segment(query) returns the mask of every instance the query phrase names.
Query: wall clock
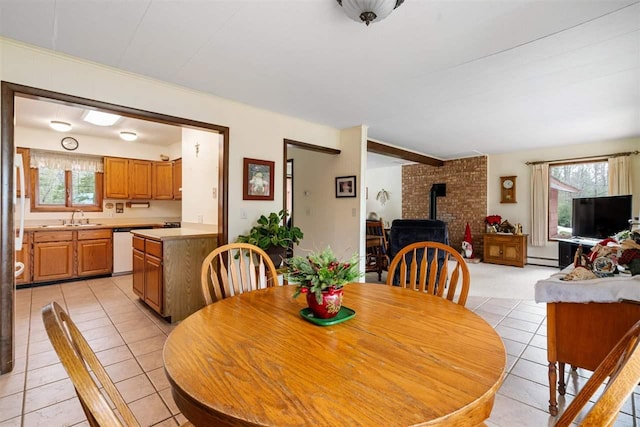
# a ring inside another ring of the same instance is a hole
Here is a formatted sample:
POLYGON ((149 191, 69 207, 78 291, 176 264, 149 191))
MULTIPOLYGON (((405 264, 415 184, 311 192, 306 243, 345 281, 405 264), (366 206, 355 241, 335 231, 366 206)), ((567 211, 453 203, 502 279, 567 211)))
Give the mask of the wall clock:
POLYGON ((62 138, 61 143, 62 147, 67 150, 72 151, 77 149, 79 145, 78 141, 75 138, 71 137, 66 137, 62 138))
POLYGON ((506 176, 500 177, 501 183, 501 192, 500 203, 517 203, 516 198, 516 176, 506 176))

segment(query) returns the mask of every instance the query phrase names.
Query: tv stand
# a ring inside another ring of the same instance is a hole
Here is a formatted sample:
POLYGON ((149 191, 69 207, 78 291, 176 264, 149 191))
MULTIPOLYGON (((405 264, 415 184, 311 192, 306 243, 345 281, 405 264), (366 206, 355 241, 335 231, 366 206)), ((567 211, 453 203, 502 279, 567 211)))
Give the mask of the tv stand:
POLYGON ((562 239, 558 239, 558 265, 560 269, 563 269, 574 262, 575 253, 580 245, 582 245, 584 254, 588 252, 603 239, 594 239, 574 237, 575 238, 562 239))

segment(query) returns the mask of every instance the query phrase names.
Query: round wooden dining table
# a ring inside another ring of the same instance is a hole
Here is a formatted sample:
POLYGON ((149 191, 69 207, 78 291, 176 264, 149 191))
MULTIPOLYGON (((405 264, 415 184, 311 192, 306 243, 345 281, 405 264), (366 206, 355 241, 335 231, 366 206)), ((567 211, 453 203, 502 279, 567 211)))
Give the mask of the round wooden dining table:
POLYGON ((377 284, 354 283, 345 286, 343 305, 356 311, 355 317, 332 326, 318 326, 302 318, 299 311, 306 306, 305 298, 292 299, 294 286, 280 286, 246 293, 210 304, 182 321, 169 335, 163 350, 165 371, 171 385, 173 397, 182 414, 196 426, 230 425, 239 426, 357 426, 393 426, 426 425, 467 426, 480 424, 489 417, 496 392, 505 376, 506 352, 500 337, 486 321, 466 308, 450 301, 413 290, 377 284))

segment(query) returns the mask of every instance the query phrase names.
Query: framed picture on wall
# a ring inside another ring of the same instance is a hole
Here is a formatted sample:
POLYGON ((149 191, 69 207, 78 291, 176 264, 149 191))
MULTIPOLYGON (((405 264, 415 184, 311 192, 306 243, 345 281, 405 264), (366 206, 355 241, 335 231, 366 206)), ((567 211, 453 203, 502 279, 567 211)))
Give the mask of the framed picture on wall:
POLYGON ((263 160, 244 158, 243 173, 243 200, 274 200, 274 166, 275 162, 263 160))
POLYGON ((336 198, 351 197, 356 197, 356 176, 345 176, 341 177, 335 177, 335 186, 336 198))

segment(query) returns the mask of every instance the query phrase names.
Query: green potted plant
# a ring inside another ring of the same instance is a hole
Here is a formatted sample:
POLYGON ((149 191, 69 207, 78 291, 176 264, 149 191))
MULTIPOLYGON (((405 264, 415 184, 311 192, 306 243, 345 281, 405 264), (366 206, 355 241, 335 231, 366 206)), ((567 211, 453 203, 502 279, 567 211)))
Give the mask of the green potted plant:
POLYGON ((256 224, 247 235, 238 235, 236 242, 252 244, 259 247, 269 254, 276 267, 280 265, 285 256, 287 249, 293 244, 298 244, 304 235, 300 228, 294 226, 286 227, 285 220, 287 214, 287 210, 282 210, 278 213, 272 212, 267 216, 261 215, 256 224))
POLYGON ((285 261, 288 270, 284 275, 287 281, 296 285, 296 289, 293 295, 294 299, 301 294, 306 294, 307 302, 316 317, 325 318, 331 318, 336 316, 341 309, 344 285, 355 280, 361 276, 358 265, 358 255, 354 254, 348 261, 344 262, 338 260, 331 249, 328 247, 320 253, 312 253, 304 257, 300 256, 293 257, 285 261))

